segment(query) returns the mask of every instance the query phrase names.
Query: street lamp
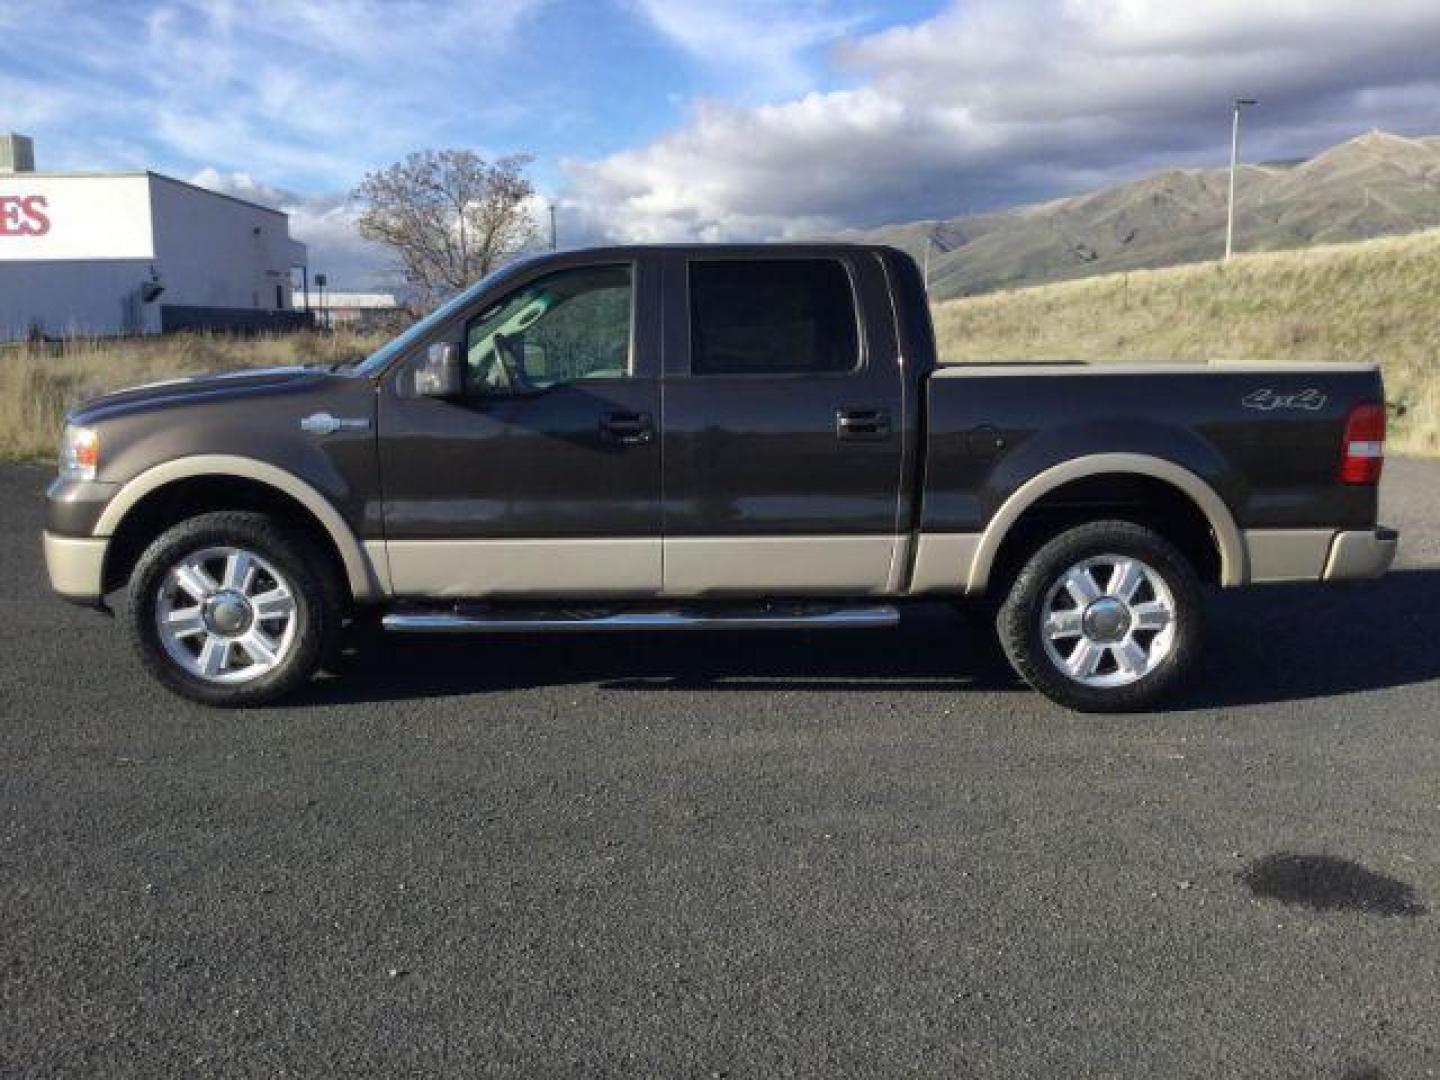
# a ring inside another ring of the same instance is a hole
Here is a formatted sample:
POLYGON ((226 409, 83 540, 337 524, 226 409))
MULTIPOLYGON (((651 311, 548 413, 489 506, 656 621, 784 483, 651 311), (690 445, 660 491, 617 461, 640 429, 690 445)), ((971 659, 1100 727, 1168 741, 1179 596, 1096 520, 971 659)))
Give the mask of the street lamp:
POLYGON ((328 312, 326 302, 325 292, 328 282, 327 274, 320 273, 315 275, 314 279, 318 294, 319 320, 321 330, 329 330, 328 312))
POLYGON ((1230 167, 1225 256, 1226 261, 1230 260, 1233 250, 1233 242, 1236 178, 1238 159, 1238 143, 1241 108, 1258 104, 1257 98, 1237 98, 1233 99, 1232 114, 1232 149, 1230 167))
POLYGON ((930 229, 925 238, 923 264, 923 278, 925 291, 928 296, 930 283, 930 256, 932 247, 944 255, 954 250, 954 245, 940 235, 940 227, 938 223, 930 229))

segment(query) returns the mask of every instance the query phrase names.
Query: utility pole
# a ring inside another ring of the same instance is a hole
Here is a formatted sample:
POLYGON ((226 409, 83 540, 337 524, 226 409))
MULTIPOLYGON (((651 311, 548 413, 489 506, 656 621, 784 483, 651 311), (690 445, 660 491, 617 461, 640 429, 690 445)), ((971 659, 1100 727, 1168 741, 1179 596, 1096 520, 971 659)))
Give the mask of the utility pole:
POLYGON ((1238 148, 1240 116, 1243 107, 1257 105, 1257 99, 1249 98, 1235 98, 1232 107, 1232 138, 1225 250, 1224 258, 1227 262, 1233 254, 1233 242, 1235 207, 1236 177, 1238 162, 1238 148))
POLYGON ((552 201, 549 205, 550 231, 550 247, 552 252, 557 250, 556 208, 556 204, 552 201))

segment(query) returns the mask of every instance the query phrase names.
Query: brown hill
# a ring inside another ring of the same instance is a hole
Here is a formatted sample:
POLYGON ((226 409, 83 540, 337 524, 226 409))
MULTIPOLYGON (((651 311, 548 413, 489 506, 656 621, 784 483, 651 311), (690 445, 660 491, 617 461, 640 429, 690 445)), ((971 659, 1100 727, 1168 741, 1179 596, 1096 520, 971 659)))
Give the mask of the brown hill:
MULTIPOLYGON (((1175 169, 1085 194, 1007 210, 937 222, 916 222, 864 232, 864 238, 898 245, 921 258, 926 234, 933 229, 953 251, 931 251, 931 292, 940 299, 1120 271, 1176 265, 1218 258, 1223 252, 1228 168, 1207 170, 1175 169)), ((1376 131, 1345 142, 1303 162, 1242 166, 1237 177, 1236 246, 1241 251, 1273 251, 1413 232, 1440 226, 1440 138, 1410 138, 1376 131)))

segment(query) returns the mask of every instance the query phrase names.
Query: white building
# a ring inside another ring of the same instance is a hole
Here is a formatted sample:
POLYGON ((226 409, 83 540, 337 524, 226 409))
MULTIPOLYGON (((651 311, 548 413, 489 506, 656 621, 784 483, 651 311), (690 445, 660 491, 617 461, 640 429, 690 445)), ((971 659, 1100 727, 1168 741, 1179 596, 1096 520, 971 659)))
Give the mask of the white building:
POLYGON ((306 246, 290 239, 287 214, 151 172, 91 174, 33 172, 33 153, 28 138, 0 135, 0 341, 40 333, 46 336, 152 333, 185 328, 259 329, 308 324, 308 316, 292 311, 292 269, 305 266, 306 246))
MULTIPOLYGON (((395 295, 390 293, 337 291, 321 289, 312 291, 308 299, 317 322, 328 327, 345 327, 364 329, 384 324, 385 320, 400 311, 400 305, 395 295)), ((298 307, 302 299, 298 295, 295 299, 298 307)))

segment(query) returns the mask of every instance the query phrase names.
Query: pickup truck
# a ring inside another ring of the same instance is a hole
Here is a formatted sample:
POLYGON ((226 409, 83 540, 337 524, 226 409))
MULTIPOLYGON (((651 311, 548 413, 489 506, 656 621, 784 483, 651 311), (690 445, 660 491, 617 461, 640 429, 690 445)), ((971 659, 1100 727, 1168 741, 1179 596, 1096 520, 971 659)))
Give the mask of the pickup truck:
POLYGON ((199 377, 125 391, 84 404, 68 417, 58 478, 49 489, 44 547, 53 588, 66 598, 104 608, 110 593, 129 587, 124 619, 143 665, 170 690, 214 706, 268 703, 306 684, 352 621, 400 633, 539 633, 690 628, 826 630, 894 625, 906 603, 951 598, 993 616, 1001 645, 1021 678, 1055 701, 1082 711, 1132 710, 1154 705, 1191 670, 1202 642, 1203 587, 1376 578, 1391 565, 1398 536, 1375 523, 1386 419, 1380 374, 1372 365, 938 365, 925 288, 913 260, 886 246, 816 245, 615 247, 551 254, 512 264, 468 289, 358 364, 199 377))

